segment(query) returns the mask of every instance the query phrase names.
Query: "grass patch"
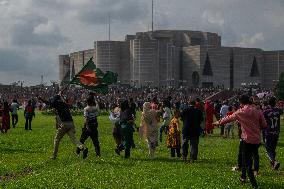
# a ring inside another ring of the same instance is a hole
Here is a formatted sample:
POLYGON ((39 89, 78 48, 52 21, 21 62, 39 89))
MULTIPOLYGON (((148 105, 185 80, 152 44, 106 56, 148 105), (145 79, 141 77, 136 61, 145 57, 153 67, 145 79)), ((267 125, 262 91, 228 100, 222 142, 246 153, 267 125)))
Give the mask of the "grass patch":
MULTIPOLYGON (((44 115, 37 113, 35 118, 32 123, 32 131, 24 131, 24 123, 23 112, 19 112, 19 123, 15 129, 12 128, 7 135, 0 134, 0 188, 229 188, 251 188, 249 183, 244 186, 240 186, 238 180, 240 173, 231 171, 231 167, 236 164, 239 143, 238 139, 223 139, 218 136, 219 131, 217 128, 213 137, 200 139, 199 154, 199 160, 194 164, 186 164, 179 159, 175 158, 170 158, 170 151, 166 148, 165 144, 160 144, 157 150, 155 160, 149 160, 147 156, 148 151, 146 143, 138 139, 138 132, 134 133, 136 149, 131 150, 131 159, 125 159, 121 156, 117 156, 114 152, 115 145, 112 135, 112 125, 107 116, 99 116, 99 138, 101 146, 101 158, 96 158, 94 148, 89 138, 85 143, 89 148, 89 157, 85 160, 75 155, 75 146, 71 144, 68 136, 65 136, 60 143, 58 159, 53 161, 48 158, 51 154, 53 149, 53 139, 55 134, 54 123, 54 117, 44 115)), ((260 156, 260 176, 257 178, 260 188, 283 188, 284 184, 284 174, 282 166, 279 171, 272 171, 269 165, 269 161, 265 154, 264 148, 262 145, 259 150, 260 156)), ((284 140, 282 133, 277 150, 277 159, 284 165, 284 140)), ((76 127, 76 134, 79 139, 83 122, 83 116, 73 116, 76 127)))

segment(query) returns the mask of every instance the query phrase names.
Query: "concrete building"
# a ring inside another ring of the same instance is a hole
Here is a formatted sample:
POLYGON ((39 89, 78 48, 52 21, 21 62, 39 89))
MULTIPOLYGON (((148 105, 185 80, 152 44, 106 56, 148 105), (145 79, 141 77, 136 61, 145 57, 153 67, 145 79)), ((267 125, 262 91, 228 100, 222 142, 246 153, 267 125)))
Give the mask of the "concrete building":
POLYGON ((66 55, 59 55, 60 71, 60 79, 62 81, 68 70, 67 65, 63 66, 65 60, 69 59, 69 67, 70 75, 77 73, 90 57, 94 56, 94 61, 98 68, 104 71, 108 70, 118 73, 118 81, 122 84, 128 84, 138 86, 144 86, 148 85, 155 86, 177 86, 204 87, 221 86, 225 88, 239 88, 249 85, 257 85, 267 88, 272 88, 279 77, 280 73, 284 71, 284 50, 280 51, 263 51, 262 49, 237 47, 225 47, 221 46, 221 36, 215 33, 197 31, 177 30, 159 30, 151 32, 139 32, 134 35, 126 35, 125 41, 96 41, 93 49, 76 52, 66 55))
POLYGON ((119 82, 129 84, 129 53, 129 45, 130 44, 125 41, 121 42, 122 41, 96 41, 94 44, 94 61, 97 67, 101 69, 103 72, 110 71, 115 72, 113 73, 118 73, 118 80, 119 82))
POLYGON ((59 55, 59 74, 60 82, 63 83, 68 83, 68 82, 70 79, 70 59, 69 55, 59 55))
POLYGON ((70 56, 70 77, 74 76, 78 71, 80 71, 83 66, 87 63, 90 58, 94 56, 94 49, 88 49, 90 50, 85 50, 71 53, 70 56))

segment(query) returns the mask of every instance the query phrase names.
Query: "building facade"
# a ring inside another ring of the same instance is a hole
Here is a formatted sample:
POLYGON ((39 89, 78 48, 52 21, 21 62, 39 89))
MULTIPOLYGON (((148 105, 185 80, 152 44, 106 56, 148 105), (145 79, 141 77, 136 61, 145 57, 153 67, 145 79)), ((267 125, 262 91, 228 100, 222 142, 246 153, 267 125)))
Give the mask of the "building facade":
POLYGON ((66 75, 70 74, 70 78, 81 69, 82 66, 92 57, 97 67, 104 71, 110 71, 118 73, 118 80, 120 84, 128 84, 134 86, 178 86, 201 87, 214 87, 218 86, 226 88, 239 88, 249 85, 257 85, 267 88, 272 88, 275 84, 279 77, 280 73, 284 71, 284 50, 278 51, 266 51, 257 48, 227 47, 221 46, 221 36, 215 33, 197 31, 177 30, 159 30, 151 32, 139 32, 134 35, 126 35, 125 41, 96 41, 93 49, 86 50, 72 53, 69 55, 59 55, 60 81, 67 80, 66 75), (66 60, 70 61, 66 65, 66 60))

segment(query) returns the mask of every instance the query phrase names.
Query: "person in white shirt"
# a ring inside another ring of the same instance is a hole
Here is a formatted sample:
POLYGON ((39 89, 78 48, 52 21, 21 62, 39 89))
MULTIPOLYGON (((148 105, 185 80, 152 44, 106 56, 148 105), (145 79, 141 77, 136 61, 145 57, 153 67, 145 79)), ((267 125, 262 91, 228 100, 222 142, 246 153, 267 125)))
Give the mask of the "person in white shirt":
POLYGON ((162 143, 162 134, 164 131, 167 135, 168 132, 168 129, 170 122, 172 115, 171 117, 170 102, 168 100, 164 100, 166 101, 163 101, 163 123, 161 127, 160 128, 160 134, 159 138, 161 143, 162 143))
MULTIPOLYGON (((96 156, 99 157, 100 157, 101 153, 100 152, 100 146, 98 138, 98 124, 97 117, 99 113, 99 108, 95 100, 93 95, 90 95, 87 100, 87 105, 84 109, 84 113, 85 123, 83 129, 82 127, 82 132, 80 140, 80 141, 83 145, 88 138, 89 136, 92 140, 93 144, 95 148, 96 156)), ((76 152, 78 154, 79 154, 81 150, 78 146, 76 152)))
POLYGON ((16 124, 17 126, 18 120, 18 116, 17 111, 19 108, 19 104, 18 104, 16 99, 15 98, 12 102, 11 106, 10 107, 11 109, 12 123, 13 128, 15 128, 16 124))

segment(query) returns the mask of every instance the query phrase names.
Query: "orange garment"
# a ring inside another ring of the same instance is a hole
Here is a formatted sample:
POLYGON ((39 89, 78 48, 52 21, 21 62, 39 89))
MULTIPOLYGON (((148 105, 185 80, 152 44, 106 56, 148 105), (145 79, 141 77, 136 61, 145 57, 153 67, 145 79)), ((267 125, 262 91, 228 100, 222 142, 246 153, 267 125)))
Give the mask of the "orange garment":
POLYGON ((168 132, 166 143, 168 148, 180 148, 181 146, 181 133, 179 129, 179 120, 175 117, 174 116, 170 122, 169 129, 169 134, 168 132))

